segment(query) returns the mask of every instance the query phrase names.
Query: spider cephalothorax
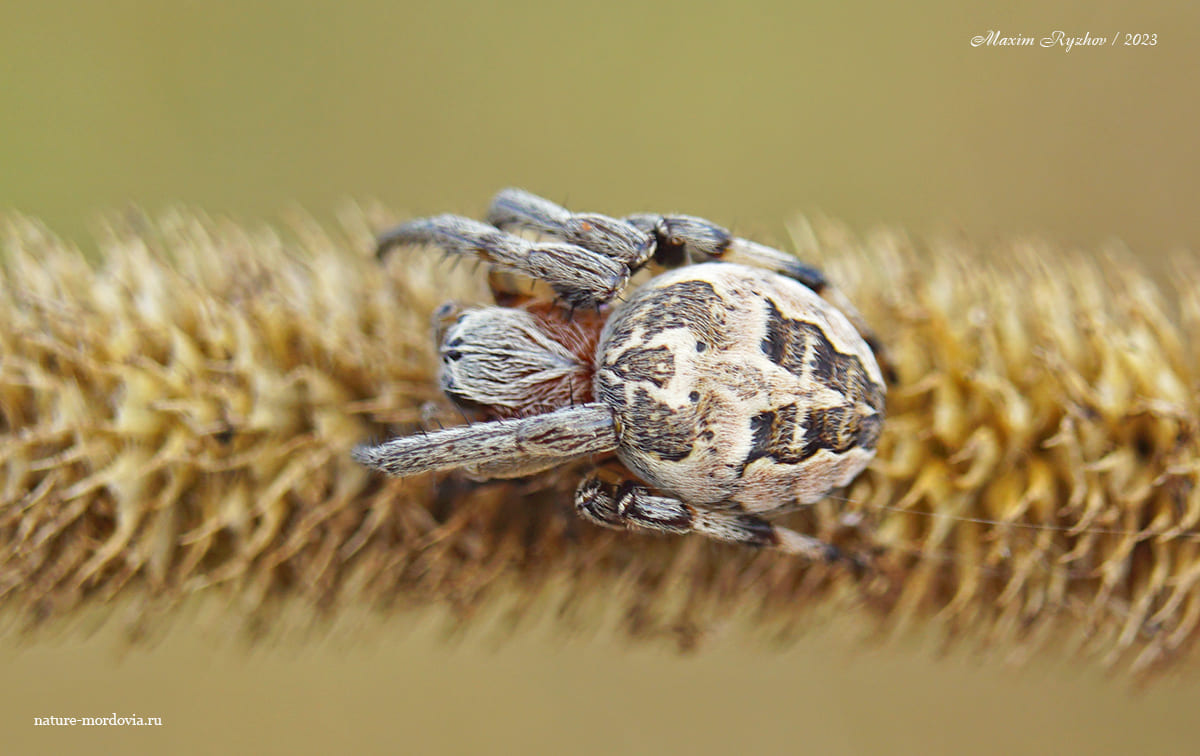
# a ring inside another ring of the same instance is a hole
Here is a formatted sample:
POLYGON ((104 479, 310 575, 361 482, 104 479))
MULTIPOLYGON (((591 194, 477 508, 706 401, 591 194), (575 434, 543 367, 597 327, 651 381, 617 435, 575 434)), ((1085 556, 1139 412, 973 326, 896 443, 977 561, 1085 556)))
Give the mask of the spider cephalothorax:
POLYGON ((818 540, 769 523, 761 517, 817 501, 833 488, 847 485, 872 459, 883 420, 885 387, 869 333, 853 308, 816 270, 776 250, 731 236, 726 230, 694 217, 637 215, 624 220, 571 212, 521 190, 500 192, 485 224, 457 216, 440 216, 403 224, 380 237, 380 254, 401 243, 430 243, 487 260, 498 270, 529 275, 550 284, 563 304, 532 299, 504 289, 501 275, 491 278, 497 301, 511 305, 439 312, 441 383, 449 398, 494 419, 356 448, 358 461, 397 476, 455 467, 481 478, 521 477, 582 456, 612 453, 637 477, 614 487, 592 476, 579 485, 575 503, 580 514, 602 526, 703 533, 716 538, 824 558, 836 557, 838 551, 818 540), (634 272, 647 265, 679 268, 655 276, 621 303, 610 305, 634 272), (509 228, 532 230, 564 242, 528 241, 504 231, 509 228))

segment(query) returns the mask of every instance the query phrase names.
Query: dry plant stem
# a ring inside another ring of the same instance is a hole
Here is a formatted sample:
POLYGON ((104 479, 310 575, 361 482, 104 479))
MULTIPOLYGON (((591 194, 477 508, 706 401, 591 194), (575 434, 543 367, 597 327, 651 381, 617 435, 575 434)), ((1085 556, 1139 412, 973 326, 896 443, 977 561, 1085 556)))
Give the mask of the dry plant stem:
POLYGON ((352 210, 335 235, 301 219, 285 230, 249 229, 184 213, 111 222, 100 241, 101 261, 94 265, 27 218, 9 218, 0 233, 0 602, 10 615, 47 620, 127 595, 159 609, 190 595, 226 592, 257 619, 287 598, 307 600, 320 610, 438 601, 466 616, 498 585, 531 597, 548 581, 565 588, 558 616, 565 625, 616 611, 629 633, 696 643, 721 620, 748 609, 785 638, 814 606, 855 607, 895 625, 933 621, 951 638, 970 635, 1014 652, 1070 637, 1105 662, 1146 670, 1186 655, 1200 624, 1200 513, 1196 339, 1200 334, 1200 272, 1191 258, 1177 265, 1178 292, 1164 292, 1120 255, 1090 258, 1014 243, 985 256, 960 241, 918 246, 898 233, 858 238, 833 225, 798 224, 794 230, 800 258, 823 267, 879 331, 899 375, 875 464, 847 491, 786 519, 786 525, 872 559, 863 575, 764 551, 607 531, 576 519, 571 494, 590 462, 520 480, 479 484, 441 473, 396 482, 369 474, 349 457, 356 443, 414 430, 437 397, 430 315, 444 299, 484 302, 483 277, 416 252, 394 253, 382 269, 372 255, 372 236, 386 219, 352 210))

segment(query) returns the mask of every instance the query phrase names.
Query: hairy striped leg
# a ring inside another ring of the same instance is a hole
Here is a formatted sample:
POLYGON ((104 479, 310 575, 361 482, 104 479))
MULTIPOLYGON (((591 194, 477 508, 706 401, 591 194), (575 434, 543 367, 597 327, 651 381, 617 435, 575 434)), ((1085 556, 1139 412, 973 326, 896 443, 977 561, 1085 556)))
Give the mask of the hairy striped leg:
POLYGON ((477 423, 395 438, 377 445, 361 445, 352 451, 353 458, 361 464, 398 477, 445 469, 460 468, 471 475, 482 478, 511 478, 531 474, 579 457, 611 451, 617 447, 617 437, 611 410, 603 404, 591 403, 524 418, 477 423))
POLYGON ((714 539, 754 547, 766 547, 820 562, 845 564, 857 573, 863 572, 867 566, 861 558, 847 554, 833 545, 812 537, 772 523, 758 516, 738 511, 710 509, 690 505, 676 498, 654 494, 645 486, 627 480, 614 489, 593 476, 584 481, 576 491, 575 504, 577 512, 586 519, 603 526, 618 529, 637 528, 675 534, 700 533, 714 539))
POLYGON ((493 200, 487 216, 488 222, 502 229, 522 229, 554 237, 620 262, 631 270, 637 270, 650 260, 655 250, 654 238, 649 233, 622 220, 596 213, 574 213, 550 201, 521 189, 509 188, 498 193, 493 200))
POLYGON ((393 248, 404 245, 435 245, 452 254, 473 255, 503 270, 515 272, 544 281, 572 308, 596 307, 610 300, 622 291, 628 282, 629 268, 622 262, 573 244, 548 242, 531 242, 498 229, 491 225, 456 215, 441 215, 409 221, 382 233, 377 240, 377 257, 382 258, 393 248))

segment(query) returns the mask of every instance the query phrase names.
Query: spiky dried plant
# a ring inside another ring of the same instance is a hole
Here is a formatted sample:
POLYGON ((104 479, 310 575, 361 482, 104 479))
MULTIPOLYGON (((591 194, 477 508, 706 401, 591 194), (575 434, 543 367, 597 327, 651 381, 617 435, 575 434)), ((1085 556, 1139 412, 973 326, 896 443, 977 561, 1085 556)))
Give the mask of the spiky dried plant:
POLYGON ((287 599, 312 604, 315 615, 347 608, 441 603, 467 618, 485 597, 501 592, 530 599, 552 584, 560 623, 582 625, 604 612, 635 636, 669 636, 688 646, 734 615, 783 635, 818 605, 878 617, 886 627, 933 621, 951 638, 970 634, 1025 649, 1070 636, 1108 662, 1155 668, 1193 644, 1200 619, 1197 362, 1189 337, 1200 332, 1200 267, 1187 260, 1176 269, 1177 293, 1166 292, 1128 261, 1066 256, 1051 248, 1014 244, 985 257, 961 242, 918 245, 898 233, 860 239, 831 224, 794 228, 801 255, 826 267, 888 342, 899 373, 876 463, 847 491, 795 516, 791 525, 871 556, 876 567, 863 575, 699 540, 603 532, 576 519, 569 502, 580 471, 566 469, 519 482, 472 483, 453 475, 384 481, 353 464, 347 451, 360 441, 420 425, 438 401, 429 315, 444 299, 484 300, 480 277, 415 252, 385 271, 368 254, 378 218, 353 210, 333 236, 304 220, 285 231, 254 230, 179 212, 152 223, 133 215, 106 227, 98 267, 28 218, 3 223, 0 287, 0 606, 28 620, 46 620, 131 595, 160 610, 193 595, 230 594, 254 618, 287 599))

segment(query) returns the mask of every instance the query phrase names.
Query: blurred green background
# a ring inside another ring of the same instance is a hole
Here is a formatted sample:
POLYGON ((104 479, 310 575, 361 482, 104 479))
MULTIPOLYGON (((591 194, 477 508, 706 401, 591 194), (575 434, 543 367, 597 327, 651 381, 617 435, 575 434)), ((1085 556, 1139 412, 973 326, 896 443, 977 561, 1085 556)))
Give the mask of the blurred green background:
POLYGON ((0 205, 36 214, 67 233, 81 235, 91 214, 134 202, 153 208, 177 201, 252 218, 268 217, 296 203, 320 215, 347 198, 377 198, 402 211, 481 210, 496 189, 513 184, 595 211, 682 210, 779 234, 783 220, 798 211, 822 210, 860 226, 886 222, 918 229, 961 227, 974 236, 1033 232, 1084 245, 1114 235, 1147 252, 1200 241, 1197 66, 1200 10, 1192 3, 1018 2, 985 13, 977 4, 817 3, 696 3, 380 2, 27 2, 8 1, 0 15, 0 205), (969 39, 990 29, 1040 36, 1062 27, 1073 33, 1157 32, 1158 46, 1082 49, 972 48, 969 39))
MULTIPOLYGON (((1120 237, 1151 263, 1173 248, 1200 249, 1200 88, 1200 6, 1186 2, 1014 2, 990 9, 979 3, 745 3, 325 2, 7 2, 0 4, 0 207, 37 215, 61 233, 84 242, 95 214, 135 204, 154 210, 182 203, 248 220, 275 219, 298 206, 326 220, 347 199, 379 199, 399 213, 481 212, 494 190, 515 184, 589 211, 675 210, 704 215, 770 241, 782 237, 784 221, 798 211, 823 211, 861 228, 890 223, 922 232, 960 230, 979 240, 1027 234, 1086 249, 1120 237), (969 40, 990 30, 1043 37, 1057 29, 1096 36, 1156 33, 1156 47, 1042 48, 971 47, 969 40)), ((540 752, 1111 753, 1192 751, 1196 678, 1169 682, 1137 695, 1093 669, 1036 661, 1014 674, 994 655, 940 659, 913 645, 862 648, 826 628, 785 653, 728 642, 695 659, 600 639, 562 644, 532 634, 493 650, 479 638, 446 647, 422 620, 403 619, 364 642, 230 650, 180 623, 160 646, 115 657, 113 630, 83 639, 73 633, 53 643, 0 642, 2 752, 540 752), (155 731, 33 728, 32 716, 111 712, 163 716, 167 726, 155 731)))

